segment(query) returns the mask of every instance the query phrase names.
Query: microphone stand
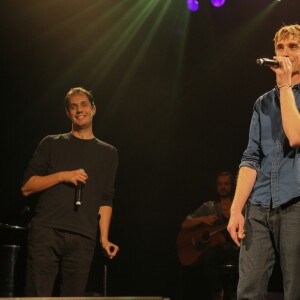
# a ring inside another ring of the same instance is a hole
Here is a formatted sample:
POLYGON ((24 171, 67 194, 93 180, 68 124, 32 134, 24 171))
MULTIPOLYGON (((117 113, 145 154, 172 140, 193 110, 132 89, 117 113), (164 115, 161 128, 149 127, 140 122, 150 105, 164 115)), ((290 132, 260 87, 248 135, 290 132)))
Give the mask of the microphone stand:
POLYGON ((108 264, 104 263, 103 279, 103 294, 105 298, 107 295, 107 265, 108 264))
MULTIPOLYGON (((103 277, 103 293, 105 298, 107 295, 107 285, 108 265, 110 261, 110 259, 109 259, 107 254, 105 250, 104 251, 104 260, 103 277)), ((111 251, 115 250, 112 248, 114 248, 112 245, 110 251, 111 251)))

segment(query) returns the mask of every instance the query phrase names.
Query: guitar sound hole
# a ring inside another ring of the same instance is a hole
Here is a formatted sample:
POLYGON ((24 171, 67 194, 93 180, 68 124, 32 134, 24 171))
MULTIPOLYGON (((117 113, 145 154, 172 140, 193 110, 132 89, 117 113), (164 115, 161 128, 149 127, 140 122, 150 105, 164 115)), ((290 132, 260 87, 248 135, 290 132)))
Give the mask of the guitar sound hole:
POLYGON ((208 242, 210 235, 209 231, 204 231, 202 235, 201 242, 204 243, 208 242))

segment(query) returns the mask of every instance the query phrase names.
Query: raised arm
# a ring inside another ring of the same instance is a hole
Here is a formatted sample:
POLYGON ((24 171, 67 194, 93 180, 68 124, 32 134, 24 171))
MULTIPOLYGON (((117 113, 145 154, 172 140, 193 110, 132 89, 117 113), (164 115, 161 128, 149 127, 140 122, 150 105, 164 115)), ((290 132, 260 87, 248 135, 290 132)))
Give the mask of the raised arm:
POLYGON ((289 141, 291 147, 300 147, 300 116, 299 111, 297 107, 293 91, 291 86, 287 85, 283 85, 279 88, 280 94, 280 103, 282 119, 283 127, 285 133, 289 141))
POLYGON ((300 115, 296 103, 294 94, 292 90, 292 85, 299 83, 300 81, 299 59, 300 55, 300 41, 297 39, 285 39, 287 40, 282 40, 277 43, 275 49, 277 56, 273 56, 279 63, 279 68, 272 68, 276 75, 276 80, 280 95, 280 103, 283 127, 285 133, 289 141, 291 147, 300 147, 300 115))

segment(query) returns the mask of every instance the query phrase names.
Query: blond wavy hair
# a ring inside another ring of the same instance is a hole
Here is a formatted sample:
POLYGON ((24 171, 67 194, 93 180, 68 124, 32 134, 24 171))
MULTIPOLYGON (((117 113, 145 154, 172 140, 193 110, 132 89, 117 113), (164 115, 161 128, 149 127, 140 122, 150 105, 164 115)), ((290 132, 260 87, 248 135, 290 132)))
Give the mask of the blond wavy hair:
POLYGON ((274 41, 275 47, 279 41, 285 39, 290 35, 300 40, 300 25, 298 24, 294 24, 292 25, 283 25, 275 34, 274 39, 274 41))

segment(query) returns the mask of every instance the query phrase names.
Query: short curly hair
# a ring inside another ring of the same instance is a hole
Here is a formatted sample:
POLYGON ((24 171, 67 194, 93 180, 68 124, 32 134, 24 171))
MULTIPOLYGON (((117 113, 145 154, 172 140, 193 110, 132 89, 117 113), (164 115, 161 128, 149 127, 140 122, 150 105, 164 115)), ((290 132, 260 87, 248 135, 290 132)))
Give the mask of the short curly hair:
POLYGON ((68 109, 68 105, 70 97, 73 95, 78 94, 82 94, 86 95, 89 101, 94 108, 95 106, 94 98, 91 91, 89 91, 82 87, 74 87, 69 90, 65 97, 65 105, 66 109, 68 109))

